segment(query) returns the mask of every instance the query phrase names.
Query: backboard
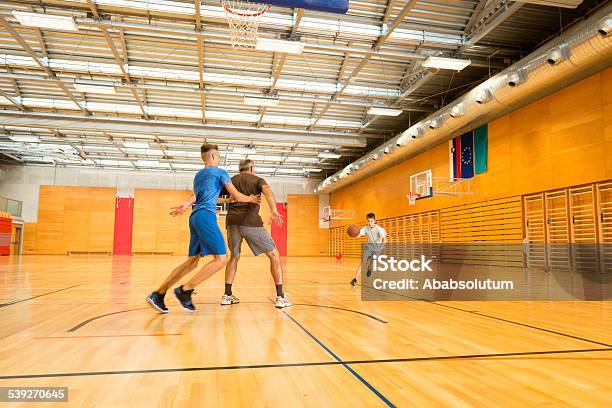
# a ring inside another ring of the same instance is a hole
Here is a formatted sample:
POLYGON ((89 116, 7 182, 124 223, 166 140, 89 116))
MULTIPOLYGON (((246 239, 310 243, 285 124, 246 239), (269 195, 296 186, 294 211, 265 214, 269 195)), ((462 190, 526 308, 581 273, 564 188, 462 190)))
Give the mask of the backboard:
POLYGON ((254 2, 270 4, 274 6, 278 6, 290 8, 297 8, 343 14, 347 13, 349 6, 349 0, 265 0, 257 1, 254 2))
POLYGON ((410 193, 416 193, 418 199, 430 197, 433 195, 432 173, 431 169, 425 171, 411 175, 410 178, 410 193))

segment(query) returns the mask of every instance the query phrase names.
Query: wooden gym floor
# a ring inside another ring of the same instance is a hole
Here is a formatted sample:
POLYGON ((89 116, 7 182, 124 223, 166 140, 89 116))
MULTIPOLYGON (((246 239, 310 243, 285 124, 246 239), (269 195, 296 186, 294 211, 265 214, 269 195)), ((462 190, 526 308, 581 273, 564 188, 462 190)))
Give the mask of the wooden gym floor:
POLYGON ((167 300, 169 315, 157 314, 144 303, 144 298, 183 257, 27 256, 0 259, 0 386, 68 386, 70 403, 57 405, 104 407, 137 406, 249 407, 398 406, 404 407, 539 406, 608 407, 612 398, 612 302, 360 302, 360 290, 348 284, 358 260, 339 260, 324 258, 287 258, 286 288, 296 305, 281 312, 269 303, 274 293, 265 258, 242 258, 234 291, 243 303, 231 306, 218 305, 224 281, 221 272, 197 291, 197 314, 185 313, 170 296, 167 300))

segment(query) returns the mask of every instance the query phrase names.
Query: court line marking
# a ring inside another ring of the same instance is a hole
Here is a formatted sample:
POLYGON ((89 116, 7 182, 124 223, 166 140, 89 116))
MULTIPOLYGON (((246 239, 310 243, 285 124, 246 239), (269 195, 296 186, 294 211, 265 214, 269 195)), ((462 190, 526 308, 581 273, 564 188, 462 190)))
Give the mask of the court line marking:
POLYGON ((426 299, 416 298, 387 291, 381 289, 377 289, 359 284, 359 286, 383 292, 410 299, 414 301, 418 301, 463 312, 504 322, 513 324, 533 329, 562 336, 603 346, 612 347, 612 345, 605 343, 557 331, 554 330, 519 322, 485 314, 480 312, 463 309, 456 307, 439 303, 436 301, 431 301, 426 299))
POLYGON ((379 322, 385 324, 390 323, 386 321, 373 315, 363 312, 357 310, 331 306, 312 304, 310 304, 294 303, 293 306, 303 306, 316 307, 333 309, 345 311, 353 313, 362 315, 379 322))
MULTIPOLYGON (((150 307, 144 307, 140 308, 130 309, 99 315, 83 321, 66 331, 69 332, 74 332, 79 329, 91 322, 102 318, 108 316, 123 313, 140 310, 150 309, 150 307)), ((388 322, 375 316, 356 310, 340 308, 331 306, 318 305, 312 304, 294 304, 294 306, 305 306, 326 308, 335 309, 346 311, 362 315, 384 324, 387 324, 388 322)), ((251 301, 238 302, 240 303, 249 304, 269 304, 269 302, 251 301)), ((213 304, 217 305, 219 302, 204 302, 200 303, 196 302, 195 305, 202 304, 213 304)), ((237 307, 233 305, 223 305, 225 306, 233 307, 237 307)), ((165 314, 157 313, 158 316, 163 316, 165 314)))
POLYGON ((352 365, 412 362, 444 361, 481 360, 485 361, 489 359, 508 357, 564 354, 598 352, 607 352, 612 351, 612 348, 598 348, 596 349, 579 349, 521 352, 485 354, 460 355, 402 358, 366 360, 358 360, 288 363, 221 366, 172 368, 133 370, 109 371, 83 372, 54 373, 32 374, 8 375, 0 375, 0 380, 39 378, 74 377, 89 376, 168 373, 182 372, 214 371, 248 369, 273 368, 307 367, 316 366, 332 366, 348 364, 352 365))
POLYGON ((31 297, 26 299, 16 300, 12 302, 0 304, 0 308, 28 301, 37 298, 51 294, 71 289, 75 287, 82 286, 82 284, 79 284, 65 288, 46 293, 31 297))
POLYGON ((301 324, 283 309, 282 312, 284 314, 297 325, 310 337, 329 354, 339 363, 361 382, 364 385, 389 407, 396 408, 396 406, 390 401, 372 385, 360 375, 330 349, 326 346, 315 336, 309 331, 301 324))

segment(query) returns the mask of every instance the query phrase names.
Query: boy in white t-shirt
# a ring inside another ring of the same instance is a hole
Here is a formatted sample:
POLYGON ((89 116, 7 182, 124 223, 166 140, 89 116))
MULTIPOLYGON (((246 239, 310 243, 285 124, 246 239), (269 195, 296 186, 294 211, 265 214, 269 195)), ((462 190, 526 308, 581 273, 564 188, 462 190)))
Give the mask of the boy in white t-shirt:
POLYGON ((357 269, 356 273, 351 282, 351 286, 355 286, 361 273, 362 268, 362 264, 368 265, 367 276, 370 276, 371 270, 369 266, 373 258, 373 256, 382 253, 384 246, 387 242, 387 234, 384 228, 376 224, 376 218, 374 213, 368 213, 366 217, 368 224, 360 230, 359 234, 356 238, 366 235, 368 239, 362 258, 362 261, 357 269))

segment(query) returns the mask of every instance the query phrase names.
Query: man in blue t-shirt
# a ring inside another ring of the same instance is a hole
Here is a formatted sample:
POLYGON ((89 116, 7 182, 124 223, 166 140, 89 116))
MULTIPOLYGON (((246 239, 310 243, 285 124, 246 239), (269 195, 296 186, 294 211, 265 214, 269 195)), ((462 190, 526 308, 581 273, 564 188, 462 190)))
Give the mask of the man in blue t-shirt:
POLYGON ((259 203, 259 196, 248 196, 241 193, 234 187, 228 174, 225 170, 218 168, 220 156, 217 146, 205 144, 200 148, 205 167, 197 173, 194 179, 194 194, 185 202, 181 205, 172 209, 171 216, 182 215, 189 207, 194 206, 189 220, 190 232, 189 257, 187 261, 175 268, 158 289, 150 294, 146 300, 156 309, 166 314, 168 310, 164 302, 164 297, 167 290, 184 276, 196 268, 201 256, 213 255, 215 257, 186 283, 174 289, 174 295, 185 310, 193 312, 195 308, 191 299, 194 288, 223 268, 227 262, 225 241, 216 221, 216 205, 220 191, 224 187, 235 201, 244 202, 259 203))

